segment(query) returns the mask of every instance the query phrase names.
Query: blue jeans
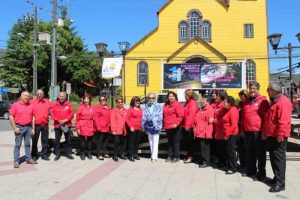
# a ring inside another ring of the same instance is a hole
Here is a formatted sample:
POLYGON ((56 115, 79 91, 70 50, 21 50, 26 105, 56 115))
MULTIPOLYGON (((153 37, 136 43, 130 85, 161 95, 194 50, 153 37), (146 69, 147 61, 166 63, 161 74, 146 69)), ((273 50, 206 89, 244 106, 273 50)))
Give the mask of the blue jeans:
POLYGON ((20 133, 16 134, 15 132, 15 138, 14 155, 14 162, 20 162, 20 148, 22 143, 22 139, 24 138, 25 156, 27 161, 31 159, 31 143, 32 127, 30 126, 22 126, 16 125, 17 129, 18 127, 20 131, 20 133))

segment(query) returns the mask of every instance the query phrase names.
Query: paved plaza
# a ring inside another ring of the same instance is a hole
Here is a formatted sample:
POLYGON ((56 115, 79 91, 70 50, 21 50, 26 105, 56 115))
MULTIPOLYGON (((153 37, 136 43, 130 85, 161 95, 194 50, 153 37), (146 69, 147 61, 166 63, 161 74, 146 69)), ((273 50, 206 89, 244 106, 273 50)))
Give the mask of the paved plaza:
MULTIPOLYGON (((171 163, 165 163, 163 159, 159 159, 157 163, 151 163, 148 158, 143 158, 139 161, 134 162, 126 161, 115 162, 110 159, 104 161, 100 161, 94 157, 90 160, 81 161, 79 157, 74 154, 75 159, 73 161, 63 157, 58 161, 53 161, 54 155, 50 155, 51 161, 46 161, 39 159, 37 165, 29 165, 25 163, 21 164, 19 169, 14 169, 12 157, 14 140, 14 136, 12 131, 0 131, 0 200, 6 200, 10 199, 15 200, 22 199, 39 200, 43 199, 68 200, 74 199, 87 200, 93 199, 110 200, 154 200, 158 199, 169 200, 190 200, 194 199, 213 200, 240 199, 251 200, 292 199, 294 200, 299 199, 300 183, 300 152, 288 152, 286 190, 280 193, 274 194, 268 192, 269 187, 265 183, 254 181, 249 178, 242 177, 239 173, 232 175, 225 175, 224 171, 210 168, 201 169, 195 164, 185 164, 181 161, 175 164, 171 163)), ((268 159, 267 166, 267 173, 268 177, 274 177, 268 159)), ((22 147, 22 155, 24 155, 24 148, 22 147)))

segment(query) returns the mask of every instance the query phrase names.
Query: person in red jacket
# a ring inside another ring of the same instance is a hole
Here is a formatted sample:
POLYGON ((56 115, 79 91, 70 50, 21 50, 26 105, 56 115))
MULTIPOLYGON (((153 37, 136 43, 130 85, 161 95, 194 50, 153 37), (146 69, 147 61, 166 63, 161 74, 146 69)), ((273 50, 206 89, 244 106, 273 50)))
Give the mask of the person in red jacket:
POLYGON ((123 98, 119 95, 116 99, 116 106, 112 111, 110 117, 110 121, 112 134, 114 137, 114 146, 113 148, 114 154, 112 159, 116 162, 118 162, 118 157, 125 160, 127 159, 124 154, 126 142, 126 136, 127 132, 126 130, 125 119, 127 114, 127 110, 123 107, 123 98))
POLYGON ((291 124, 292 104, 288 98, 282 94, 282 91, 280 83, 274 82, 270 82, 267 91, 271 101, 270 108, 267 112, 265 117, 265 121, 263 131, 267 138, 268 150, 269 150, 271 166, 274 173, 274 178, 268 182, 272 185, 268 192, 279 192, 285 190, 285 182, 286 160, 286 156, 287 140, 290 135, 291 128, 291 124))
POLYGON ((212 138, 213 128, 213 122, 214 112, 212 107, 210 106, 208 96, 204 96, 202 99, 202 106, 198 111, 195 118, 194 123, 194 136, 197 142, 199 141, 200 145, 201 156, 201 160, 199 166, 200 168, 204 168, 209 166, 210 164, 210 143, 212 138))
POLYGON ((80 152, 80 156, 81 160, 85 160, 85 156, 87 155, 88 159, 92 159, 92 153, 91 155, 92 145, 92 138, 94 134, 94 120, 95 110, 94 106, 91 105, 92 97, 89 95, 87 93, 83 99, 83 102, 79 107, 76 114, 76 129, 81 141, 80 152))
POLYGON ((236 172, 237 170, 237 166, 236 147, 237 137, 239 132, 238 131, 239 112, 235 105, 235 101, 233 97, 231 96, 226 97, 226 98, 224 102, 224 106, 227 111, 225 115, 222 118, 221 123, 226 143, 226 169, 225 167, 226 174, 232 174, 236 172))
POLYGON ((138 150, 142 125, 142 120, 143 112, 140 106, 140 98, 136 96, 132 98, 130 103, 130 107, 127 111, 126 120, 127 127, 129 128, 129 136, 128 134, 129 140, 129 154, 128 159, 133 162, 136 160, 140 160, 139 156, 138 155, 138 150))
POLYGON ((269 107, 269 103, 265 97, 259 94, 260 86, 258 82, 249 82, 249 93, 250 97, 246 104, 243 106, 242 115, 242 126, 245 133, 245 142, 246 158, 247 172, 242 174, 244 176, 254 177, 255 179, 262 180, 266 179, 266 141, 262 137, 262 125, 264 122, 264 118, 265 114, 269 107), (257 167, 255 166, 257 162, 257 167))
POLYGON ((224 107, 224 102, 225 98, 227 95, 225 91, 223 90, 217 90, 216 93, 216 104, 214 108, 214 119, 213 128, 214 143, 213 141, 214 152, 216 157, 214 165, 219 168, 223 168, 225 165, 225 154, 226 150, 223 130, 221 124, 221 122, 222 118, 227 111, 224 107))
POLYGON ((64 133, 66 145, 66 157, 69 159, 73 160, 75 158, 72 156, 71 131, 72 124, 71 120, 72 120, 74 116, 74 112, 71 104, 67 101, 66 100, 66 93, 64 92, 60 92, 58 98, 57 102, 52 105, 52 108, 50 114, 54 121, 55 141, 55 155, 56 155, 54 159, 55 161, 59 160, 61 156, 60 145, 60 141, 62 134, 63 133, 64 133))
POLYGON ((40 153, 40 157, 44 160, 49 161, 48 151, 49 145, 48 146, 49 130, 49 125, 48 127, 49 119, 49 115, 50 109, 52 105, 50 101, 48 99, 44 98, 44 94, 43 90, 40 89, 36 91, 36 98, 31 100, 30 103, 32 105, 33 109, 33 114, 35 118, 35 133, 32 137, 32 149, 31 154, 33 159, 36 160, 39 158, 38 153, 38 143, 39 137, 41 134, 41 139, 42 149, 40 153))
POLYGON ((184 114, 184 109, 182 105, 178 102, 177 94, 175 92, 171 91, 167 93, 167 100, 163 107, 163 126, 166 131, 167 136, 168 140, 168 156, 166 160, 164 161, 174 163, 179 161, 180 143, 181 136, 182 122, 184 114))
POLYGON ((107 98, 104 96, 100 96, 99 99, 99 103, 100 103, 95 109, 95 114, 94 119, 96 131, 95 136, 96 136, 97 146, 97 158, 100 160, 104 160, 104 158, 108 158, 107 145, 109 141, 111 136, 110 123, 110 119, 111 109, 107 104, 107 98))
POLYGON ((192 162, 193 154, 194 138, 193 127, 193 123, 195 119, 196 114, 198 109, 198 105, 195 99, 195 95, 193 90, 192 89, 188 89, 186 90, 185 91, 185 98, 186 102, 184 108, 183 128, 183 135, 186 141, 187 147, 188 155, 187 159, 184 160, 184 163, 190 163, 192 162))

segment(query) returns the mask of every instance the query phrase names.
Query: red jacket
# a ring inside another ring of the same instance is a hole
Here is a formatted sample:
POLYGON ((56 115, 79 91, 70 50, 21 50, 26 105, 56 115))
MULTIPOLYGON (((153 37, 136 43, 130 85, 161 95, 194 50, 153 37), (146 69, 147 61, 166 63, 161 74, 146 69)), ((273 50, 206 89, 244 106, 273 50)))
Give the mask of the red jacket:
POLYGON ((116 107, 111 111, 110 120, 112 134, 118 135, 122 135, 122 134, 126 135, 127 133, 125 123, 125 119, 127 114, 127 110, 124 108, 120 109, 116 107))
POLYGON ((95 107, 95 114, 94 118, 95 126, 97 132, 108 133, 111 131, 110 128, 110 120, 111 108, 109 106, 105 106, 99 105, 95 107))
POLYGON ((242 116, 243 118, 242 112, 244 105, 245 107, 246 102, 240 101, 237 107, 239 111, 239 131, 240 133, 244 131, 243 124, 243 119, 242 116))
POLYGON ((186 129, 189 129, 193 127, 193 123, 198 110, 198 106, 197 102, 193 99, 191 99, 185 104, 184 109, 183 127, 186 129))
POLYGON ((270 107, 266 114, 263 132, 268 137, 276 137, 281 140, 281 139, 286 138, 290 136, 291 126, 291 121, 292 105, 290 101, 286 96, 282 95, 281 95, 277 101, 271 102, 270 107))
POLYGON ((176 100, 171 104, 164 104, 163 109, 163 125, 164 129, 168 130, 169 129, 173 129, 175 124, 177 124, 177 126, 180 126, 182 122, 184 114, 184 109, 182 105, 177 101, 176 100))
POLYGON ((213 126, 214 128, 214 138, 217 140, 225 140, 224 135, 221 123, 221 121, 223 117, 227 111, 224 107, 224 102, 222 101, 218 103, 217 103, 214 109, 214 122, 213 126))
POLYGON ((79 135, 84 136, 93 136, 94 134, 94 121, 95 110, 94 106, 87 106, 83 104, 81 105, 80 105, 76 114, 76 128, 79 132, 78 131, 79 135))
POLYGON ((194 123, 194 136, 197 138, 212 139, 213 128, 213 124, 211 123, 209 123, 209 119, 214 117, 214 113, 213 108, 209 105, 206 106, 200 109, 199 110, 196 115, 194 123))
POLYGON ((244 131, 246 132, 261 131, 262 129, 262 125, 264 122, 264 117, 269 107, 269 103, 266 98, 267 97, 261 96, 259 96, 254 99, 250 101, 247 101, 243 107, 242 112, 242 126, 244 131))
POLYGON ((141 108, 138 109, 138 110, 132 107, 130 107, 127 111, 126 120, 125 118, 126 122, 126 123, 129 128, 134 127, 132 128, 136 131, 137 129, 137 131, 141 130, 142 126, 142 120, 143 112, 141 108))
POLYGON ((234 106, 232 106, 226 113, 222 118, 221 123, 222 121, 222 126, 223 132, 225 136, 225 140, 228 140, 231 135, 237 135, 239 131, 238 129, 239 113, 238 109, 234 106))
POLYGON ((67 125, 69 127, 73 126, 72 125, 71 119, 72 120, 74 116, 74 112, 71 104, 67 101, 63 102, 65 103, 61 105, 59 101, 56 101, 52 106, 50 114, 54 121, 54 126, 55 128, 59 128, 59 121, 62 120, 67 119, 68 121, 64 124, 67 125))
POLYGON ((48 125, 49 121, 49 115, 50 109, 52 105, 50 101, 47 99, 44 98, 40 100, 36 99, 32 99, 30 102, 33 108, 33 114, 35 118, 35 124, 38 125, 48 125))

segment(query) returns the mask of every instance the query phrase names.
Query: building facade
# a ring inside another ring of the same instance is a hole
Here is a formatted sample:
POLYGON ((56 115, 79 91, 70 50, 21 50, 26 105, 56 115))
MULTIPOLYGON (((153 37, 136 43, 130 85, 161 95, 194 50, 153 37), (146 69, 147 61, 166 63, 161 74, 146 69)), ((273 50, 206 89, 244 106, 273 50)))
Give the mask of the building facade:
MULTIPOLYGON (((125 78, 123 78, 123 86, 122 91, 128 102, 131 97, 136 95, 141 97, 145 92, 167 92, 162 90, 162 67, 164 63, 232 63, 246 60, 246 69, 243 75, 247 83, 254 80, 260 82, 262 94, 266 94, 266 90, 269 80, 269 70, 267 36, 267 4, 265 0, 170 0, 157 12, 158 20, 158 26, 128 50, 125 57, 125 78)), ((239 89, 229 89, 228 93, 236 97, 239 89)))

